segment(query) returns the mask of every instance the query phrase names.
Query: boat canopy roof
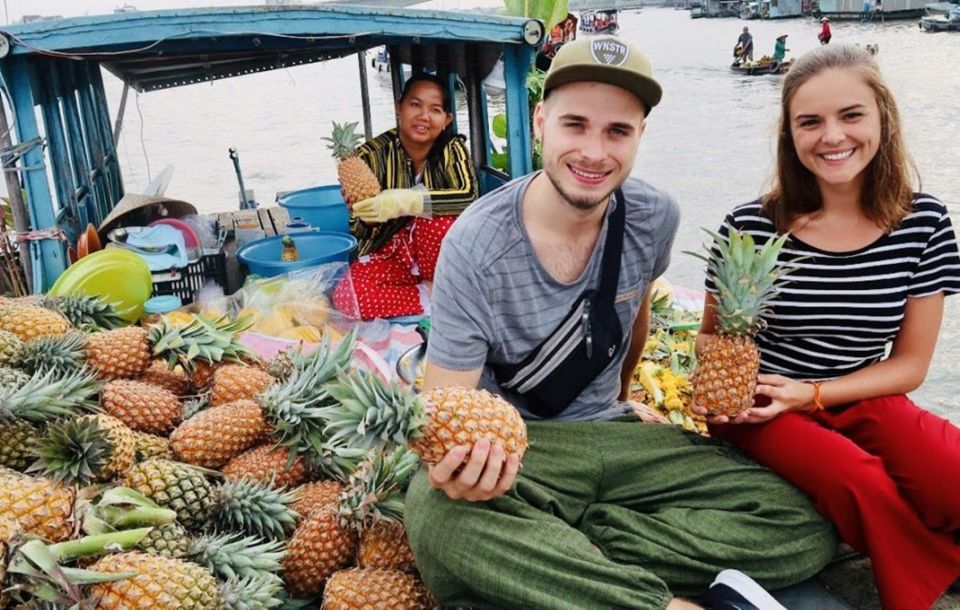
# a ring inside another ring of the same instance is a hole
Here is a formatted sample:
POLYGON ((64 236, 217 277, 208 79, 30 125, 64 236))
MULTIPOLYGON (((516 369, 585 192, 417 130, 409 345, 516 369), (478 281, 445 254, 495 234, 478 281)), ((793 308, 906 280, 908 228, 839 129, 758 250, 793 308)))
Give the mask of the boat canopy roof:
POLYGON ((503 45, 535 45, 542 35, 542 24, 533 20, 489 14, 338 5, 259 6, 130 12, 60 19, 10 26, 0 29, 9 44, 8 54, 82 59, 99 63, 138 91, 150 91, 331 59, 388 44, 401 62, 443 72, 464 73, 468 65, 486 75, 503 52, 503 45))

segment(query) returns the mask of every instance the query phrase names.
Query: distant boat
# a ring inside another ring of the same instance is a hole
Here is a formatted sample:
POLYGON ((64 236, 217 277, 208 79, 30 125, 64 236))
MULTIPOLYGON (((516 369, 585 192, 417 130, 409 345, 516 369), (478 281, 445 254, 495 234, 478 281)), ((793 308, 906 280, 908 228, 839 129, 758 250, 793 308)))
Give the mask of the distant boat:
POLYGON ((946 5, 950 8, 946 8, 943 3, 937 3, 926 5, 926 14, 920 19, 919 26, 923 31, 960 31, 960 6, 954 5, 946 5))
POLYGON ((579 31, 585 34, 614 34, 618 31, 619 27, 617 19, 618 9, 614 8, 581 11, 579 26, 579 31))
MULTIPOLYGON (((372 69, 380 81, 387 84, 392 84, 390 56, 389 52, 385 46, 377 49, 370 63, 372 69)), ((404 81, 409 79, 412 73, 412 68, 408 65, 404 63, 403 68, 404 81)))

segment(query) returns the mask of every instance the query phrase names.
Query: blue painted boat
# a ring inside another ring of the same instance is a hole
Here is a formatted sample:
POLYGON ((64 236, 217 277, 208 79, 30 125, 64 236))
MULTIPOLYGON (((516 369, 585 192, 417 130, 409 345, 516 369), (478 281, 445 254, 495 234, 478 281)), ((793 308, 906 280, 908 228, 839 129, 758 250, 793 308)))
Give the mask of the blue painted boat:
POLYGON ((45 291, 68 266, 68 250, 89 223, 99 225, 124 194, 124 183, 117 157, 116 139, 101 77, 101 67, 123 80, 127 87, 143 93, 353 55, 357 55, 365 126, 370 135, 370 107, 366 89, 366 51, 387 47, 393 91, 398 97, 407 64, 415 71, 433 71, 449 79, 451 91, 458 81, 465 84, 469 125, 454 126, 468 134, 482 193, 532 169, 529 109, 525 84, 527 72, 543 35, 543 24, 537 20, 475 13, 334 5, 280 5, 127 12, 8 26, 0 30, 0 86, 12 105, 13 144, 4 152, 25 194, 29 226, 17 228, 31 231, 29 248, 33 292, 45 291), (494 169, 489 162, 491 139, 482 82, 499 58, 503 60, 510 159, 505 171, 494 169))

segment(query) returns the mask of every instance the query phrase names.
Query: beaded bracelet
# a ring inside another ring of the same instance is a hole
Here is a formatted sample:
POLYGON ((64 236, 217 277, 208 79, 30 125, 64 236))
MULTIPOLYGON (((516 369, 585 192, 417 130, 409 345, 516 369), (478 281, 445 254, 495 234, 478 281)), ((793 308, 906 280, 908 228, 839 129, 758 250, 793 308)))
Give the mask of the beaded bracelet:
POLYGON ((814 396, 812 401, 815 408, 814 410, 823 410, 825 407, 822 401, 821 396, 821 390, 822 382, 818 381, 808 380, 803 382, 814 386, 814 396))

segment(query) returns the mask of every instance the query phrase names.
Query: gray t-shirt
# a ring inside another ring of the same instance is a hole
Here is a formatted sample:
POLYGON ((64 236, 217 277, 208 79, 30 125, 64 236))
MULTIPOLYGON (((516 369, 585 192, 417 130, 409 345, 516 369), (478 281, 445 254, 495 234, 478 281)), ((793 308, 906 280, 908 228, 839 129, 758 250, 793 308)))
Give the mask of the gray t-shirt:
MULTIPOLYGON (((476 201, 462 214, 445 237, 436 269, 432 298, 432 325, 427 357, 430 362, 452 370, 471 370, 484 366, 480 386, 502 395, 515 405, 526 419, 540 419, 526 409, 524 397, 499 387, 487 363, 520 363, 558 327, 576 300, 586 289, 598 289, 603 248, 613 204, 609 208, 595 248, 581 277, 568 285, 553 278, 539 262, 522 221, 520 202, 535 173, 510 182, 476 201)), ((679 221, 679 208, 673 197, 633 177, 622 185, 626 205, 625 230, 616 304, 626 346, 644 294, 649 283, 666 271, 679 221)), ((556 420, 608 420, 626 414, 631 409, 618 401, 620 369, 627 350, 622 348, 619 355, 556 420)))

